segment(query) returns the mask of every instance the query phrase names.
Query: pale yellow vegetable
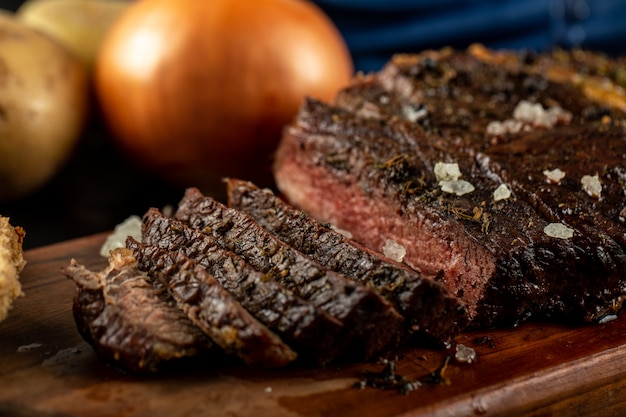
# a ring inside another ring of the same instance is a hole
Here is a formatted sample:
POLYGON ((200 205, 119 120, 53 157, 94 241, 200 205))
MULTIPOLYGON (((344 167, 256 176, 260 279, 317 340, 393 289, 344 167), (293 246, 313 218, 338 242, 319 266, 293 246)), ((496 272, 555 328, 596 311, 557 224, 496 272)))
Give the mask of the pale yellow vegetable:
POLYGON ((51 179, 71 155, 80 136, 87 117, 89 101, 89 79, 82 63, 65 48, 17 20, 11 12, 0 12, 0 98, 0 202, 18 199, 30 193, 51 179))
POLYGON ((28 25, 37 29, 58 40, 76 54, 84 62, 88 69, 91 69, 103 38, 111 25, 128 6, 130 0, 26 0, 16 12, 17 17, 28 25))

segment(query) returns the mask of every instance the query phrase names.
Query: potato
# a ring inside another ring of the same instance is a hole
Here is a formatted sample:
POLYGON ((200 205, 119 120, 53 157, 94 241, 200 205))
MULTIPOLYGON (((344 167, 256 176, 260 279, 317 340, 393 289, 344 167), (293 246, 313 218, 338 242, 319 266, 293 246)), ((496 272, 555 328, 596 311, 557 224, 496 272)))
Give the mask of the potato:
POLYGON ((0 11, 0 202, 14 200, 27 195, 48 181, 68 159, 80 137, 87 118, 89 102, 89 79, 82 63, 63 46, 18 21, 12 13, 0 11))
POLYGON ((58 40, 76 54, 84 62, 88 69, 92 68, 102 39, 113 22, 128 6, 130 0, 28 0, 20 6, 15 15, 27 25, 37 29, 58 40))

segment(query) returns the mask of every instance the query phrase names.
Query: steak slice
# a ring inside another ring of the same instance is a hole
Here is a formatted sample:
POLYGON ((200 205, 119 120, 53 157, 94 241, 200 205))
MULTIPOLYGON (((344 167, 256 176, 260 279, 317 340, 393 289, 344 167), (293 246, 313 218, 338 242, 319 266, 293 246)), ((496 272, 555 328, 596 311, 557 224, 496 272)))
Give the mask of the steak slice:
POLYGON ((227 353, 235 354, 248 364, 265 367, 282 367, 297 359, 297 354, 275 334, 249 314, 204 268, 180 252, 171 252, 156 246, 144 245, 129 237, 127 241, 127 247, 132 250, 140 268, 158 278, 167 288, 181 308, 193 322, 227 353))
POLYGON ((108 265, 102 272, 92 272, 74 260, 61 271, 76 283, 77 289, 73 303, 73 312, 79 333, 94 349, 97 354, 106 361, 125 370, 138 373, 156 372, 166 364, 177 359, 197 356, 201 353, 215 350, 212 341, 179 309, 173 304, 167 291, 153 287, 150 277, 144 272, 137 269, 137 263, 129 250, 119 249, 111 252, 108 265))
POLYGON ((334 271, 376 290, 395 306, 399 313, 405 317, 407 325, 415 332, 429 340, 445 344, 451 343, 458 331, 467 325, 467 312, 463 304, 444 287, 433 279, 423 278, 416 272, 405 265, 387 258, 349 239, 329 226, 318 222, 279 198, 270 189, 262 189, 250 182, 233 179, 227 179, 227 191, 229 206, 244 212, 254 218, 255 221, 289 245, 334 271))
MULTIPOLYGON (((217 239, 190 227, 173 218, 165 217, 157 209, 151 209, 143 216, 142 239, 145 244, 154 245, 169 251, 177 251, 193 259, 215 277, 218 282, 256 318, 277 333, 297 350, 300 356, 320 364, 325 364, 340 356, 345 350, 350 340, 350 331, 345 329, 341 322, 301 298, 269 276, 254 269, 239 256, 217 244, 217 239)), ((151 269, 155 267, 155 262, 147 258, 142 266, 151 269)))
POLYGON ((344 327, 355 334, 352 346, 352 353, 357 357, 372 358, 388 349, 396 347, 402 335, 403 319, 389 302, 385 300, 376 292, 326 268, 287 245, 265 230, 250 217, 239 211, 227 207, 209 197, 205 197, 198 189, 188 188, 174 216, 191 226, 217 238, 218 243, 238 254, 256 269, 279 281, 288 288, 343 323, 344 327))
POLYGON ((625 285, 623 252, 611 238, 574 224, 559 222, 555 228, 573 232, 572 236, 546 234, 554 225, 518 194, 497 201, 492 193, 504 183, 503 178, 487 168, 479 151, 445 146, 447 139, 400 118, 368 118, 313 100, 307 100, 293 124, 286 130, 276 155, 275 176, 278 187, 290 202, 314 217, 351 232, 354 239, 382 253, 387 245, 403 247, 406 252, 403 261, 427 276, 440 276, 443 284, 464 301, 475 326, 511 325, 531 317, 593 321, 616 312, 621 307, 625 285), (456 163, 471 187, 471 191, 457 179, 443 184, 434 172, 438 162, 456 163))

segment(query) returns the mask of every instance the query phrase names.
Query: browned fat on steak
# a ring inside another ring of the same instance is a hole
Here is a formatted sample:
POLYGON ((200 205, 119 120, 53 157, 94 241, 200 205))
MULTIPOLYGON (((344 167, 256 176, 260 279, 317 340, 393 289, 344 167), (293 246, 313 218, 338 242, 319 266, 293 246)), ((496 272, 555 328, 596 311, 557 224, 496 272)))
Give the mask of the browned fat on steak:
POLYGON ((276 367, 285 366, 296 359, 297 354, 274 333, 252 316, 221 286, 219 282, 202 267, 182 253, 168 251, 157 246, 144 245, 129 237, 126 246, 132 250, 140 268, 147 271, 165 285, 176 301, 178 305, 197 326, 228 354, 235 354, 248 364, 263 367, 276 367))
MULTIPOLYGON (((307 301, 301 298, 271 277, 254 269, 239 256, 217 244, 217 239, 198 230, 193 229, 178 220, 163 216, 157 209, 151 209, 143 216, 142 241, 146 244, 176 252, 193 259, 210 273, 236 299, 256 318, 278 334, 297 350, 302 359, 311 360, 319 364, 326 364, 342 355, 353 336, 351 329, 345 329, 342 323, 307 301)), ((158 269, 164 259, 161 253, 157 258, 147 255, 143 249, 140 258, 140 266, 147 270, 158 269)), ((187 286, 182 284, 179 291, 185 291, 187 286)), ((193 287, 188 290, 193 292, 193 287)))
POLYGON ((339 94, 333 105, 307 99, 294 123, 286 129, 277 153, 274 170, 277 187, 290 202, 318 219, 350 232, 354 239, 375 250, 390 254, 427 276, 438 276, 446 287, 466 303, 475 326, 512 325, 530 317, 593 322, 619 312, 626 292, 625 218, 626 160, 626 123, 619 107, 604 105, 582 94, 578 85, 553 81, 522 59, 500 66, 472 55, 448 50, 395 58, 380 73, 361 77, 339 94))
POLYGON ((353 357, 372 358, 389 349, 395 348, 402 334, 403 319, 391 304, 385 300, 376 292, 326 268, 281 241, 264 229, 250 217, 239 211, 226 207, 212 198, 202 195, 200 191, 191 187, 186 192, 176 212, 175 217, 191 226, 215 237, 220 244, 239 255, 254 268, 273 278, 301 297, 310 302, 341 322, 347 331, 353 332, 355 336, 350 350, 353 357))
POLYGON ((467 325, 467 312, 465 306, 444 287, 433 279, 425 278, 405 265, 387 258, 350 240, 327 225, 318 222, 279 198, 270 189, 262 189, 247 181, 227 179, 227 186, 229 206, 245 212, 266 229, 288 244, 329 268, 369 287, 374 288, 397 308, 396 309, 406 318, 406 323, 421 340, 446 344, 452 342, 458 331, 467 325))
POLYGON ((129 250, 121 249, 112 251, 108 267, 100 272, 92 272, 74 260, 61 271, 76 283, 77 289, 73 304, 73 313, 80 334, 104 360, 122 369, 138 373, 158 371, 165 365, 178 359, 196 356, 203 352, 212 352, 219 355, 212 342, 172 301, 166 291, 154 287, 146 273, 139 270, 135 259, 129 250))

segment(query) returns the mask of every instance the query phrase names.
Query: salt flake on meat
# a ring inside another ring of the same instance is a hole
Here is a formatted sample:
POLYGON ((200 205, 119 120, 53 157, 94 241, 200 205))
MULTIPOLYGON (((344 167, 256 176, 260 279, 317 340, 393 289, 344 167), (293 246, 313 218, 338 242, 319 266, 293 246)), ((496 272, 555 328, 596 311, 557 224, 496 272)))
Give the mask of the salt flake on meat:
POLYGON ((514 119, 531 125, 535 127, 551 128, 559 123, 567 123, 571 120, 572 114, 557 106, 545 110, 540 103, 532 103, 526 100, 522 100, 515 108, 513 114, 514 119))
POLYGON ((509 188, 506 184, 500 184, 493 193, 493 197, 496 202, 510 198, 511 194, 511 190, 509 188))
POLYGON ((588 195, 594 198, 599 199, 601 196, 602 189, 602 185, 597 174, 593 176, 586 175, 581 178, 581 182, 582 188, 588 195))
POLYGON ((438 182, 447 181, 455 181, 459 179, 462 175, 460 171, 459 167, 457 163, 448 163, 438 162, 435 164, 434 171, 435 175, 438 182))
POLYGON ((487 134, 495 136, 501 136, 507 133, 517 133, 523 130, 524 125, 521 121, 510 119, 508 119, 502 122, 498 121, 492 121, 488 123, 486 130, 487 134))
POLYGON ((352 239, 353 237, 352 233, 348 230, 343 229, 338 227, 334 225, 331 225, 331 228, 338 233, 348 238, 348 239, 352 239))
POLYGON ((402 262, 403 259, 406 254, 406 248, 400 244, 393 240, 387 239, 383 248, 383 254, 387 257, 398 262, 402 262))
POLYGON ((472 184, 464 180, 455 180, 451 181, 440 181, 439 184, 442 191, 447 193, 456 194, 457 196, 461 196, 470 193, 475 189, 472 184))
POLYGON ((546 180, 550 183, 555 184, 559 184, 561 180, 565 177, 566 173, 561 170, 557 168, 553 170, 544 170, 543 173, 546 177, 546 180))
POLYGON ((523 100, 518 103, 513 112, 513 117, 502 121, 492 121, 487 125, 486 134, 494 136, 502 136, 506 134, 514 134, 523 131, 529 131, 535 128, 544 128, 549 129, 558 124, 568 124, 571 120, 572 114, 558 106, 554 106, 546 109, 539 103, 533 103, 527 100, 523 100))
POLYGON ((402 113, 405 118, 409 121, 415 123, 427 117, 428 115, 428 110, 423 106, 415 106, 408 104, 402 106, 402 113))
POLYGON ((563 239, 568 239, 573 237, 574 230, 568 227, 561 223, 549 223, 544 229, 545 234, 551 237, 563 239))

